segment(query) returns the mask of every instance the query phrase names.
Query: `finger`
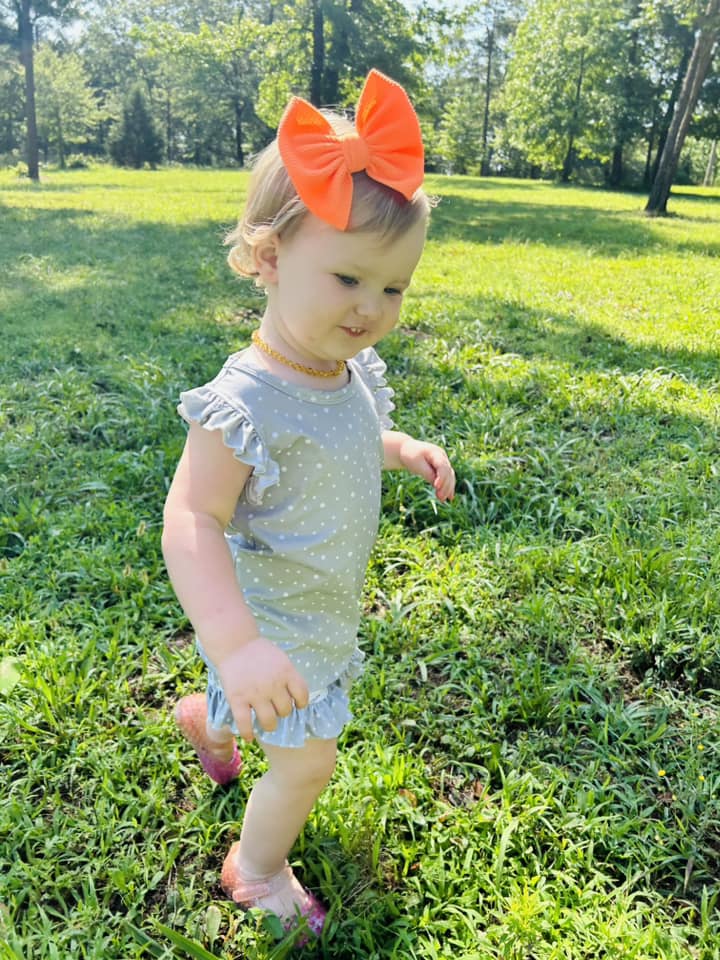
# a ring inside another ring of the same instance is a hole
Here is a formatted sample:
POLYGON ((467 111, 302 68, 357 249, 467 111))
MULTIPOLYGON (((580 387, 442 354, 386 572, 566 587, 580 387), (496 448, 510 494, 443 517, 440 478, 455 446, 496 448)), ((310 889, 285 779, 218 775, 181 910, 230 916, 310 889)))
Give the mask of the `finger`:
POLYGON ((252 723, 251 711, 249 705, 245 704, 233 709, 233 715, 239 736, 248 743, 254 741, 254 735, 252 723))
POLYGON ((288 682, 287 689, 290 696, 298 709, 303 709, 308 706, 309 693, 307 684, 299 674, 295 674, 288 682))
POLYGON ((434 471, 436 478, 443 480, 448 477, 454 475, 452 467, 445 451, 440 448, 432 447, 427 453, 427 458, 429 463, 434 471))
POLYGON ((454 491, 455 480, 454 473, 448 465, 437 477, 434 484, 435 489, 438 499, 443 500, 451 499, 453 495, 454 491))
POLYGON ((452 498, 448 490, 443 489, 437 492, 437 499, 442 502, 446 502, 448 500, 452 498))
POLYGON ((257 720, 264 731, 271 732, 275 730, 277 726, 277 714, 271 701, 267 701, 254 707, 257 720))
POLYGON ((291 714, 293 707, 293 702, 287 690, 285 690, 273 696, 272 701, 277 716, 282 717, 286 717, 291 714))

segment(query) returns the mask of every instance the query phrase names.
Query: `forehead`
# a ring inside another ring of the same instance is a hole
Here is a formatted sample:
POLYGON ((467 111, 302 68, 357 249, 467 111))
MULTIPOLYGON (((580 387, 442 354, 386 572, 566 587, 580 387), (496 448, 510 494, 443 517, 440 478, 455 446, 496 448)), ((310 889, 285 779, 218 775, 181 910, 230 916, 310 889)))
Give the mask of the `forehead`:
POLYGON ((410 276, 414 270, 423 249, 426 232, 425 221, 417 222, 406 232, 392 239, 370 232, 339 231, 310 214, 293 238, 308 256, 319 262, 324 261, 330 267, 346 268, 351 265, 357 269, 410 276))

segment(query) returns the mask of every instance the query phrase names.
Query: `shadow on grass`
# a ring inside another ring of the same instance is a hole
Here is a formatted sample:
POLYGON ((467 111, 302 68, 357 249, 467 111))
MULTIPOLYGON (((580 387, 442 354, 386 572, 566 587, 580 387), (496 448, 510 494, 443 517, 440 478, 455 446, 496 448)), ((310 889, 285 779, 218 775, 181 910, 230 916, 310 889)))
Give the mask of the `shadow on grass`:
MULTIPOLYGON (((173 174, 169 169, 154 171, 125 171, 129 176, 127 180, 118 182, 118 169, 108 170, 108 179, 89 182, 80 179, 61 183, 42 181, 38 184, 25 180, 12 183, 0 184, 0 192, 34 194, 45 196, 55 194, 79 194, 103 191, 137 191, 141 192, 166 187, 175 194, 190 193, 196 194, 198 189, 196 184, 173 181, 172 188, 168 187, 168 177, 173 174), (140 177, 148 179, 141 182, 140 177)), ((214 188, 208 183, 203 183, 202 194, 227 193, 227 185, 218 178, 218 186, 214 188)), ((228 176, 242 171, 224 170, 220 172, 228 176)), ((79 179, 83 176, 83 171, 77 171, 79 179)), ((69 172, 65 171, 63 175, 67 176, 69 172)))
MULTIPOLYGON (((227 269, 222 246, 222 225, 212 220, 185 226, 130 222, 107 215, 99 222, 90 211, 71 208, 47 210, 9 208, 0 204, 5 240, 0 240, 0 271, 5 283, 6 322, 21 338, 46 327, 54 315, 61 314, 66 331, 80 337, 92 323, 116 332, 124 350, 150 343, 161 328, 171 335, 174 326, 162 318, 182 304, 201 308, 212 301, 258 306, 258 294, 250 284, 239 284, 227 269), (76 284, 62 284, 62 274, 75 269, 83 274, 76 284), (132 345, 124 342, 132 329, 132 345)), ((443 296, 445 318, 461 331, 468 322, 479 321, 500 350, 549 359, 560 359, 584 368, 630 372, 667 366, 701 382, 714 381, 720 374, 720 364, 715 353, 633 346, 575 318, 572 314, 554 311, 549 325, 547 314, 510 302, 484 296, 443 296)), ((542 242, 550 246, 587 246, 587 235, 596 236, 598 248, 614 253, 642 250, 693 249, 692 244, 659 239, 645 222, 619 212, 536 204, 486 204, 449 194, 433 215, 432 236, 436 239, 462 239, 472 243, 514 241, 542 242)), ((533 190, 535 184, 508 183, 511 190, 533 190)), ((479 180, 471 184, 481 193, 495 184, 479 180)), ((704 253, 714 249, 720 254, 720 243, 700 245, 704 253)))
POLYGON ((430 238, 439 242, 454 241, 477 243, 540 243, 550 247, 575 247, 587 249, 588 253, 615 256, 625 254, 650 255, 663 252, 687 252, 710 256, 720 256, 720 241, 707 242, 671 239, 658 233, 640 211, 601 209, 583 205, 559 203, 555 204, 512 201, 484 203, 481 196, 471 199, 450 189, 443 190, 441 202, 432 214, 430 238))
MULTIPOLYGON (((451 341, 468 345, 484 340, 496 351, 549 362, 561 362, 579 370, 627 374, 634 374, 661 369, 672 372, 701 386, 715 385, 720 377, 720 358, 717 352, 693 350, 685 348, 632 344, 598 326, 580 320, 573 314, 555 309, 540 311, 510 300, 488 296, 454 296, 444 293, 442 315, 434 304, 428 308, 429 326, 445 328, 440 332, 451 341)), ((433 300, 433 294, 421 295, 416 300, 433 300)))
POLYGON ((53 354, 56 363, 58 346, 89 351, 97 344, 120 355, 162 351, 162 338, 173 335, 181 339, 190 331, 213 340, 213 333, 221 333, 210 323, 203 328, 200 320, 223 308, 257 305, 258 297, 251 284, 239 284, 225 263, 221 225, 211 220, 184 225, 134 222, 108 215, 99 218, 91 211, 68 208, 45 210, 0 207, 4 236, 0 240, 0 274, 4 281, 0 301, 4 335, 12 346, 4 356, 4 365, 12 370, 28 358, 53 354))

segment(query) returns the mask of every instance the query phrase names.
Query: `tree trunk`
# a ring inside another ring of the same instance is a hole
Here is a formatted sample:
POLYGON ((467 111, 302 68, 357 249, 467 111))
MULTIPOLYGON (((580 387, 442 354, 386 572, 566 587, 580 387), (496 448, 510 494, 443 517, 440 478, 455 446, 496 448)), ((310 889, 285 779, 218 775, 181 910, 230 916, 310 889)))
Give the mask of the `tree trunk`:
POLYGON ((673 114, 682 88, 683 80, 686 75, 693 47, 689 45, 683 52, 679 67, 667 106, 659 125, 659 133, 656 156, 653 162, 650 182, 651 186, 657 175, 660 160, 668 134, 673 114))
POLYGON ((714 139, 711 144, 711 148, 702 186, 712 186, 715 179, 717 160, 717 149, 718 143, 717 139, 714 139))
POLYGON ((165 107, 165 123, 167 151, 167 159, 170 164, 175 161, 174 141, 173 118, 172 109, 171 94, 169 88, 166 90, 165 107))
POLYGON ((58 160, 60 169, 62 170, 66 169, 66 148, 63 133, 62 120, 58 116, 57 120, 58 138, 58 160))
POLYGON ((679 158, 700 91, 711 64, 714 47, 720 32, 720 0, 709 0, 696 37, 687 71, 655 178, 645 210, 648 215, 666 215, 668 198, 677 167, 679 158))
POLYGON ((235 137, 236 157, 237 161, 240 166, 244 166, 243 136, 242 119, 243 105, 239 99, 236 99, 234 103, 235 129, 235 137))
POLYGON ((482 130, 481 147, 481 176, 488 176, 490 172, 490 159, 488 150, 489 130, 489 120, 491 96, 492 70, 492 62, 494 50, 494 44, 495 36, 494 27, 488 27, 487 32, 487 60, 484 109, 482 130))
MULTIPOLYGON (((623 72, 621 84, 623 104, 615 120, 615 133, 612 157, 608 181, 611 187, 618 188, 622 186, 624 174, 624 148, 632 138, 635 128, 634 105, 635 101, 634 90, 638 68, 640 40, 638 26, 631 31, 627 66, 623 72)), ((628 12, 633 23, 637 24, 641 9, 640 0, 634 0, 628 12)))
POLYGON ((652 124, 648 138, 648 146, 646 156, 646 160, 643 178, 643 184, 646 189, 650 189, 652 182, 652 158, 655 136, 657 128, 657 102, 654 107, 652 124))
POLYGON ((568 182, 572 173, 575 157, 574 142, 580 103, 582 88, 584 77, 584 69, 585 51, 582 49, 580 57, 579 72, 577 81, 574 101, 570 124, 568 149, 564 160, 561 175, 561 180, 564 184, 568 182))
POLYGON ((322 87, 325 63, 324 23, 320 0, 313 0, 312 7, 312 35, 313 39, 310 92, 310 102, 317 107, 322 106, 322 87))
POLYGON ((33 30, 31 18, 31 0, 21 0, 19 15, 20 60, 24 69, 25 81, 25 116, 26 122, 28 175, 33 181, 39 182, 39 157, 35 97, 33 30))
POLYGON ((561 174, 561 183, 568 183, 572 174, 573 170, 575 156, 574 155, 574 136, 571 135, 566 155, 563 164, 561 174))
POLYGON ((609 186, 617 188, 621 186, 623 175, 623 144, 616 144, 613 148, 610 171, 608 180, 609 186))

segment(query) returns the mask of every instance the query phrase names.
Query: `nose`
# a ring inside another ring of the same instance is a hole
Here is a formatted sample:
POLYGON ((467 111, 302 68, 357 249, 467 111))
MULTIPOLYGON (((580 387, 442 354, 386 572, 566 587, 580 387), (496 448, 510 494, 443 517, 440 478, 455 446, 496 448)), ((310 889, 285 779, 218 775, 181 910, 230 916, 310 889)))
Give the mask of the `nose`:
POLYGON ((363 318, 371 318, 380 316, 382 311, 381 297, 369 291, 364 291, 362 295, 358 299, 355 308, 356 313, 363 318))

